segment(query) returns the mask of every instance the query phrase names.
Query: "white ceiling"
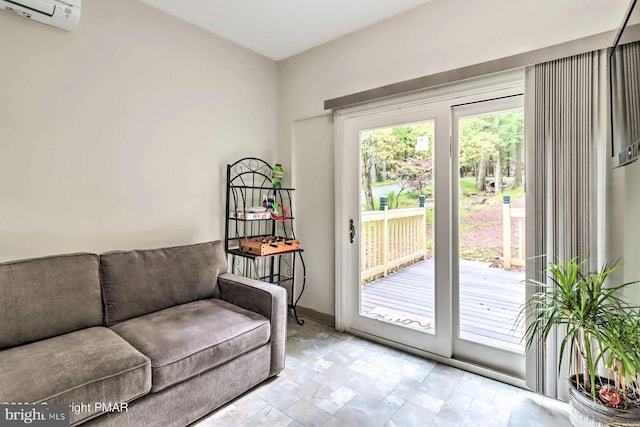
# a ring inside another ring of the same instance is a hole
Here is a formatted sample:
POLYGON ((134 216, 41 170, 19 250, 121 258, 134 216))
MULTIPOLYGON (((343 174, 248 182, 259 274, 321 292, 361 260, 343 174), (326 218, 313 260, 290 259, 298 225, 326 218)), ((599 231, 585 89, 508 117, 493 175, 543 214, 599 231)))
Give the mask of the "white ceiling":
POLYGON ((432 0, 181 0, 142 0, 142 1, 263 55, 275 60, 283 59, 424 4, 432 0))

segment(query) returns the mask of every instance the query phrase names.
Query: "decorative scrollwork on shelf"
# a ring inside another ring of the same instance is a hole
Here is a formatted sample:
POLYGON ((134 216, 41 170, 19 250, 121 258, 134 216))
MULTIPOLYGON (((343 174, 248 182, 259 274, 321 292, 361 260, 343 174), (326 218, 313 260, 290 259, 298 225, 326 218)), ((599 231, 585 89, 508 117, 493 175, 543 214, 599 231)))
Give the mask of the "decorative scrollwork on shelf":
POLYGON ((256 158, 251 157, 239 160, 230 166, 230 170, 236 175, 230 177, 231 184, 247 186, 270 186, 272 172, 272 168, 266 161, 256 158))
MULTIPOLYGON (((302 249, 297 247, 275 252, 271 249, 263 254, 262 247, 259 253, 243 250, 243 243, 268 236, 291 241, 296 239, 293 231, 292 188, 273 188, 272 177, 273 168, 266 161, 253 157, 247 157, 227 165, 226 200, 225 248, 232 260, 230 267, 232 271, 238 274, 282 286, 286 289, 288 306, 299 324, 305 323, 297 314, 297 304, 304 292, 306 277, 306 269, 301 255, 302 249), (271 217, 265 217, 258 215, 263 212, 271 212, 271 217)), ((262 244, 277 245, 277 242, 261 242, 262 244)))

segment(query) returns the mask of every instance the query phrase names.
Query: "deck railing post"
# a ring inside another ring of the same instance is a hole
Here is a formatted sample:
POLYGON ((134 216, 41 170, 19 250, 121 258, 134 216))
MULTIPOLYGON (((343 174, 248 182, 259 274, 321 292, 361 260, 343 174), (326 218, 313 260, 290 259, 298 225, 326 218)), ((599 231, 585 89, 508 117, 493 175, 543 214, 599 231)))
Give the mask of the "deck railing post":
POLYGON ((511 270, 511 216, 510 212, 511 208, 509 195, 504 195, 503 198, 503 262, 505 270, 511 270))
MULTIPOLYGON (((388 217, 388 207, 385 203, 384 209, 383 226, 382 258, 383 266, 384 264, 383 277, 388 275, 388 264, 389 244, 390 238, 389 240, 388 217)), ((382 196, 381 199, 382 202, 382 196)))
POLYGON ((388 197, 386 196, 380 196, 379 199, 379 210, 383 211, 387 208, 388 204, 388 197))
POLYGON ((425 260, 428 258, 427 239, 427 227, 426 222, 427 216, 426 212, 426 208, 423 204, 422 217, 422 218, 420 222, 421 234, 422 241, 421 244, 421 248, 423 249, 424 253, 423 259, 425 260))

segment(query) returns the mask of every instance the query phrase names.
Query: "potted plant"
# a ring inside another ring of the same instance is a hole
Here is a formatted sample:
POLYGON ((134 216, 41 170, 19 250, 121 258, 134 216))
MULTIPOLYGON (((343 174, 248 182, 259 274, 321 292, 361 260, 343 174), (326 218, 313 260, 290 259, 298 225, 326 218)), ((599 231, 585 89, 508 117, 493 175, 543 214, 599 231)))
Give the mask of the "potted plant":
POLYGON ((640 391, 638 377, 640 366, 640 320, 638 310, 620 298, 620 291, 636 282, 610 287, 605 286, 606 279, 620 265, 607 265, 597 272, 586 273, 587 260, 579 261, 575 258, 566 263, 549 263, 546 272, 548 283, 533 281, 541 290, 532 296, 521 309, 520 320, 527 318, 528 324, 525 333, 526 348, 530 348, 534 342, 546 340, 556 326, 562 335, 558 365, 558 372, 567 356, 572 374, 569 380, 571 422, 576 426, 640 426, 640 391))

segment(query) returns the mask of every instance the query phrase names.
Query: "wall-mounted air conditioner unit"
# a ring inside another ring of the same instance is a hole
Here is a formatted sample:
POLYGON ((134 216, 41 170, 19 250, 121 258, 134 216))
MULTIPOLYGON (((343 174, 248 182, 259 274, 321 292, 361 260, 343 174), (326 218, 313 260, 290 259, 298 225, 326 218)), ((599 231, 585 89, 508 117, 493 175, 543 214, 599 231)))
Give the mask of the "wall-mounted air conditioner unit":
POLYGON ((81 0, 0 0, 0 9, 13 14, 59 28, 69 31, 75 27, 79 21, 81 9, 81 0))

